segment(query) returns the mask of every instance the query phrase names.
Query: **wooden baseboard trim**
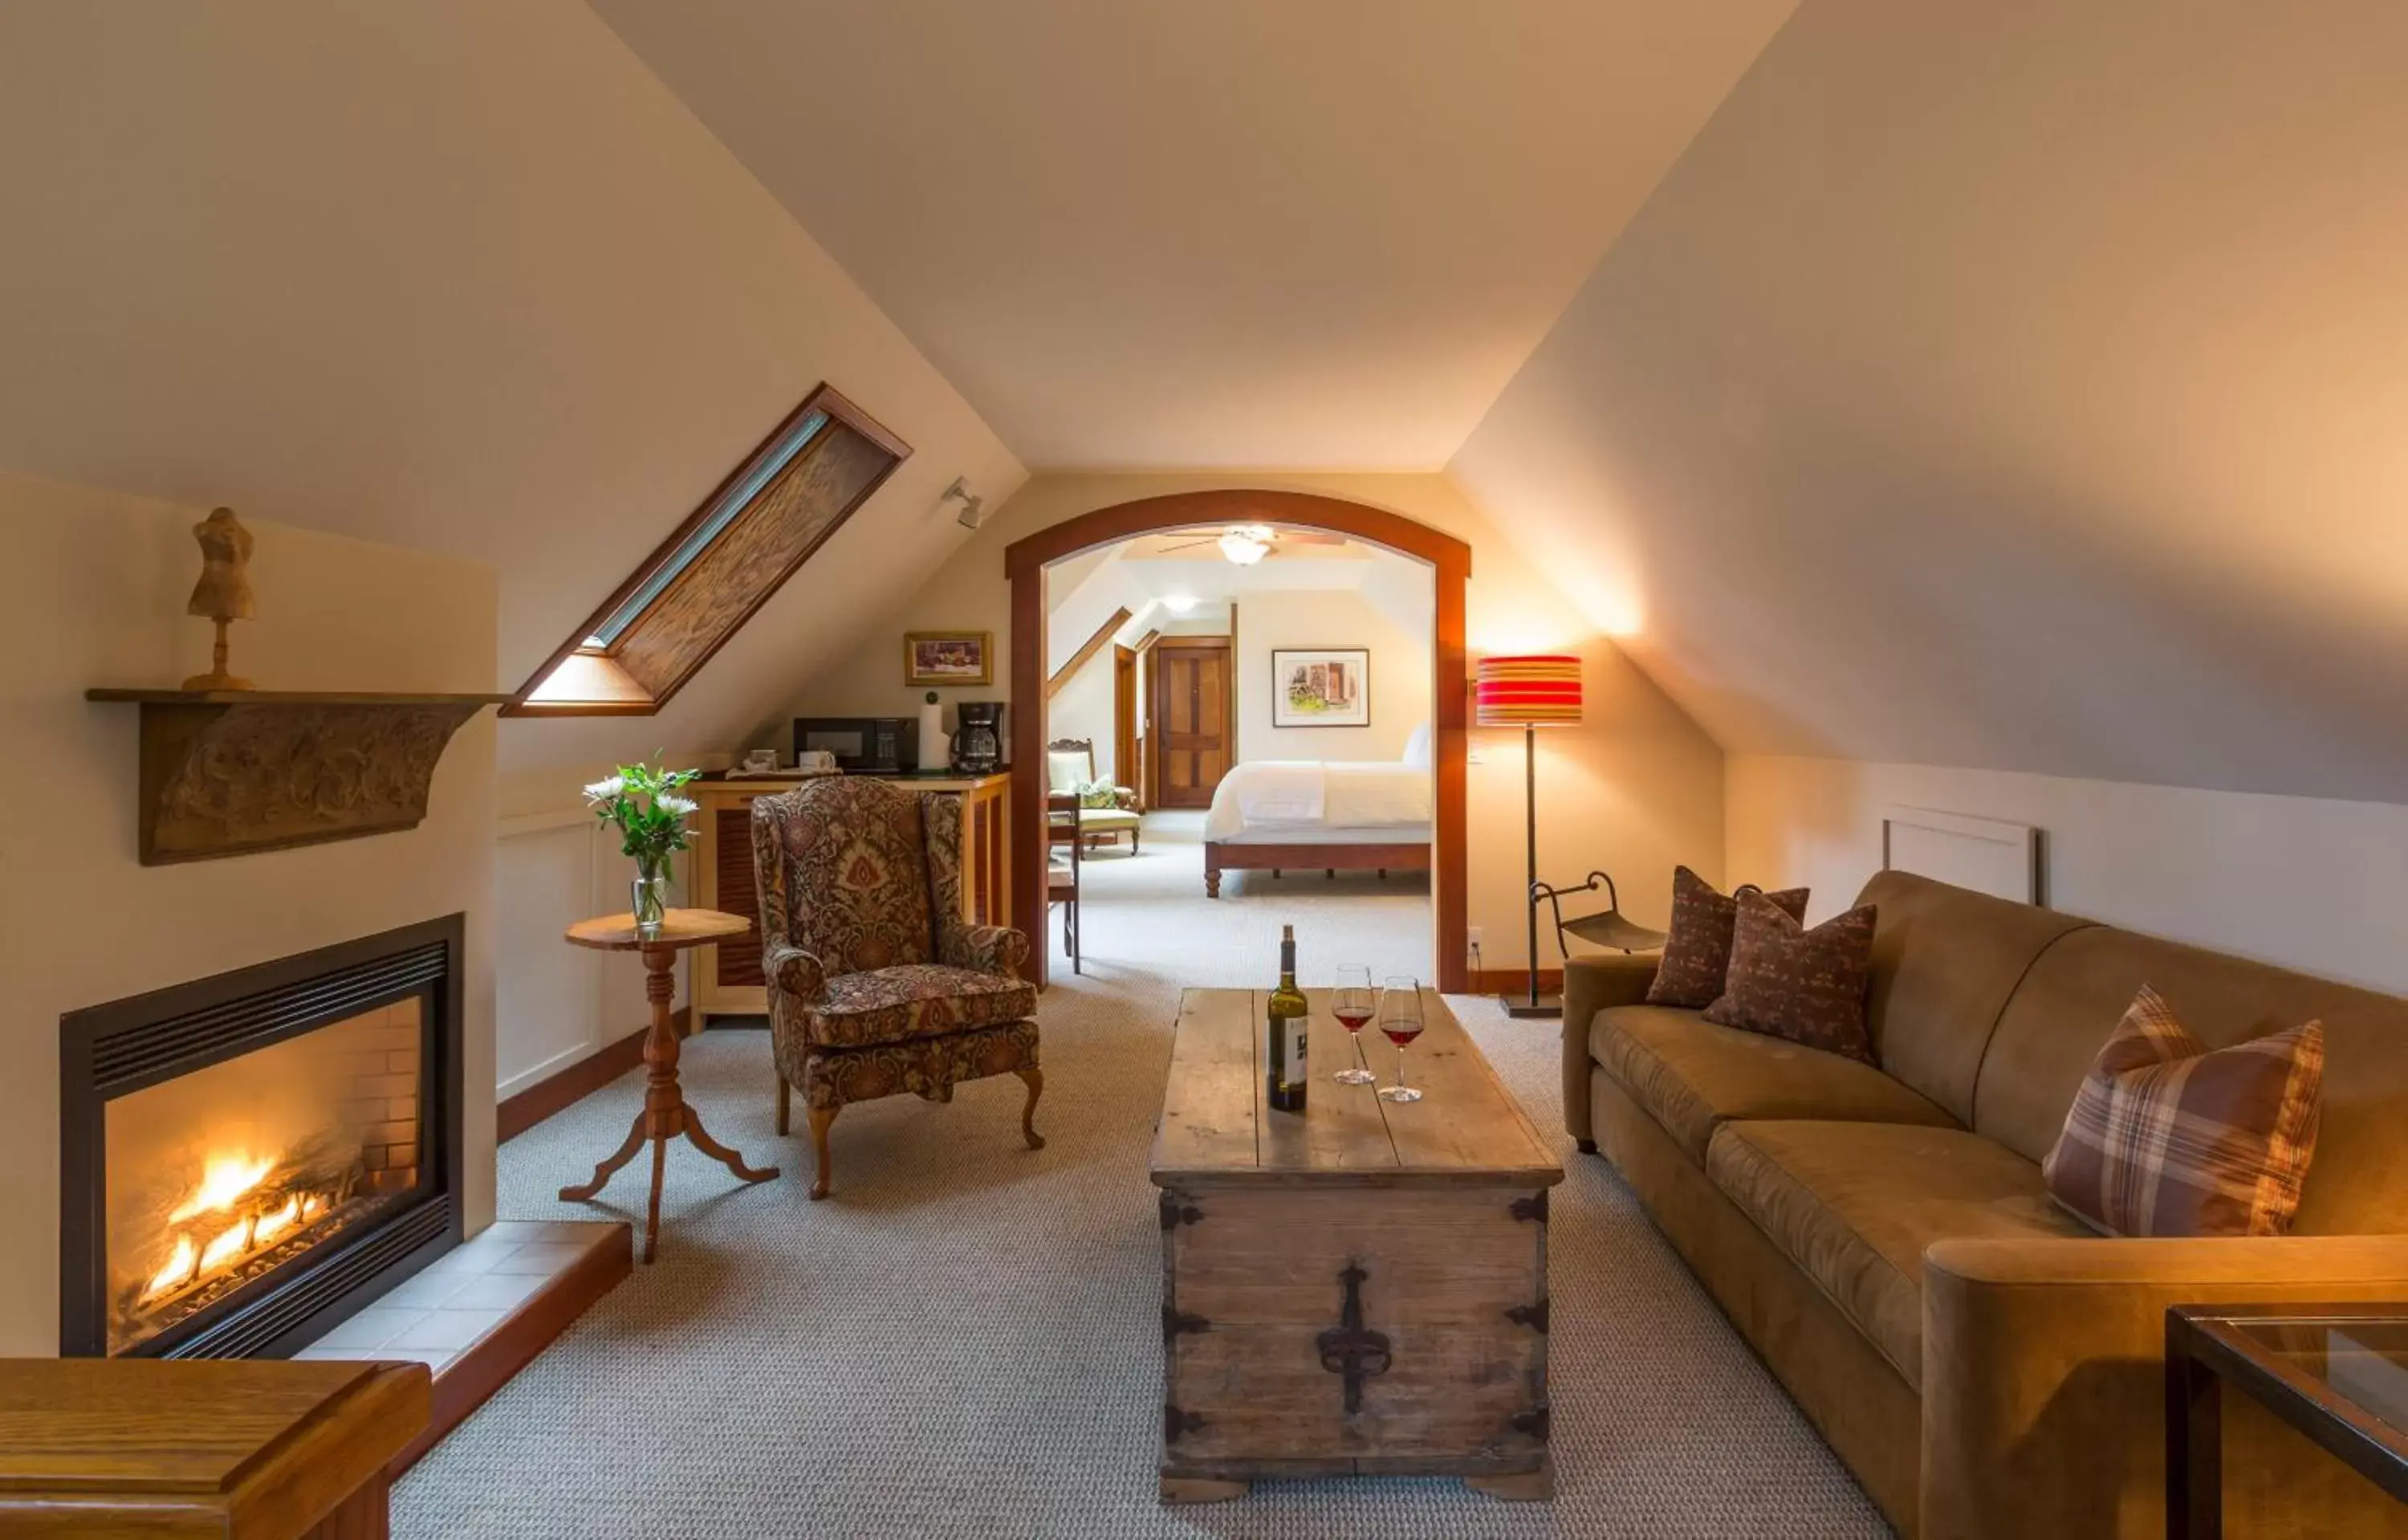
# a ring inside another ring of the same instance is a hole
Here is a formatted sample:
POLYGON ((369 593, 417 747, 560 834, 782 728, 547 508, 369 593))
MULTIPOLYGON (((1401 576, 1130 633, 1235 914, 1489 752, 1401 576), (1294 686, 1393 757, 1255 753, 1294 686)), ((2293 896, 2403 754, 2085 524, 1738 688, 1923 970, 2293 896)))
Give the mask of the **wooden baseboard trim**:
MULTIPOLYGON (((1528 985, 1527 969, 1486 969, 1469 971, 1469 993, 1476 995, 1526 995, 1528 985)), ((1539 986, 1541 994, 1559 993, 1562 987, 1562 969, 1556 968, 1541 968, 1539 974, 1539 986)))
MULTIPOLYGON (((642 1063, 642 1049, 647 1029, 639 1029, 498 1102, 496 1110, 496 1144, 505 1144, 642 1063)), ((680 1007, 672 1018, 681 1037, 692 1033, 690 1007, 680 1007)))
POLYGON ((624 1220, 594 1222, 584 1254, 554 1274, 536 1293, 513 1308, 509 1316, 441 1370, 434 1378, 429 1420, 424 1430, 387 1466, 387 1478, 397 1479, 520 1371, 600 1298, 631 1274, 633 1264, 632 1225, 624 1220))

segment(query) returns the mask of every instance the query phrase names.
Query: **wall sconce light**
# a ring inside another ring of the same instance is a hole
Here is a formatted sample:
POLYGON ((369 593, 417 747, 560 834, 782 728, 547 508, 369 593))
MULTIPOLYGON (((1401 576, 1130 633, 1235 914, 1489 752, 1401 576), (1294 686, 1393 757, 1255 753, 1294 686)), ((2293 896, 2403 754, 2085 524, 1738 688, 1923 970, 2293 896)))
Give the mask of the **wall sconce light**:
POLYGON ((1165 609, 1177 615, 1185 615, 1194 610, 1199 602, 1195 596, 1183 594, 1163 596, 1161 602, 1165 609))
POLYGON ((957 524, 975 532, 983 521, 983 500, 982 497, 969 493, 963 479, 957 477, 940 496, 940 508, 945 502, 959 501, 964 505, 956 516, 957 524))

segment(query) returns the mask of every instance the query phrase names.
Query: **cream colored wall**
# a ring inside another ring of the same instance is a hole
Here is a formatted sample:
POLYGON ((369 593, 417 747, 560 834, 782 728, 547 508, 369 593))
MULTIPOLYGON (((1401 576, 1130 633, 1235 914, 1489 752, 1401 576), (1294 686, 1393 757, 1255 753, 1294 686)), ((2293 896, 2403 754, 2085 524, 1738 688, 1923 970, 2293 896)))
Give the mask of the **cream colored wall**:
POLYGON ((2386 990, 2408 994, 2408 952, 2403 952, 2400 873, 2408 868, 2408 807, 1936 767, 1736 755, 1727 764, 1729 877, 1770 885, 1806 882, 1815 888, 1809 915, 1818 920, 1841 910, 1880 865, 1882 809, 1900 805, 2032 825, 2044 831, 2045 901, 2063 911, 2386 990))
MULTIPOLYGON (((1418 632, 1399 625, 1360 595, 1340 590, 1247 593, 1239 602, 1238 654, 1238 748, 1240 760, 1309 759, 1379 761, 1398 760, 1413 727, 1430 719, 1431 611, 1426 607, 1418 632), (1369 649, 1370 716, 1366 727, 1274 727, 1276 688, 1270 654, 1277 648, 1340 648, 1355 646, 1369 649)), ((1383 555, 1380 560, 1412 566, 1428 588, 1427 568, 1383 555)))
MULTIPOLYGON (((11 1216, 11 1245, 0 1262, 0 1355, 51 1355, 58 1349, 59 1017, 66 1012, 456 912, 466 913, 466 1212, 472 1231, 494 1216, 493 1104, 496 943, 493 832, 495 719, 485 712, 456 733, 436 771, 427 818, 415 831, 156 869, 136 862, 136 710, 81 698, 93 684, 170 685, 208 667, 209 626, 183 613, 199 559, 188 529, 207 511, 0 473, 0 527, 7 530, 8 560, 0 566, 0 655, 9 659, 0 713, 15 806, 0 824, 0 1041, 9 1071, 0 1081, 0 1211, 11 1216)), ((235 665, 265 688, 459 692, 494 689, 494 574, 472 563, 252 521, 258 619, 234 627, 235 665)))
POLYGON ((308 0, 187 6, 0 6, 0 173, 12 229, 41 234, 0 246, 0 467, 433 551, 491 566, 501 581, 497 673, 518 685, 821 380, 836 385, 913 450, 892 478, 656 717, 504 722, 500 762, 562 783, 595 763, 685 745, 728 747, 968 537, 939 495, 957 476, 996 505, 1025 477, 1012 453, 838 264, 580 0, 328 6, 308 0))
POLYGON ((2127 5, 2025 0, 2010 4, 1802 5, 1691 143, 1447 468, 1605 624, 1631 626, 1634 655, 1732 752, 1932 764, 2286 796, 2408 803, 2408 7, 2392 0, 2325 0, 2310 8, 2238 0, 2127 5))
POLYGON ((1108 644, 1088 660, 1048 702, 1047 739, 1085 739, 1094 744, 1096 780, 1124 784, 1116 757, 1112 692, 1113 674, 1112 649, 1108 644))
MULTIPOLYGON (((1584 658, 1589 706, 1584 725, 1541 737, 1541 876, 1574 881, 1595 867, 1624 880, 1627 910, 1646 924, 1668 918, 1671 866, 1684 862, 1717 881, 1724 868, 1722 752, 1594 626, 1552 582, 1520 554, 1446 475, 1434 473, 1045 474, 1035 477, 909 599, 891 608, 846 661, 814 673, 788 711, 899 713, 912 705, 894 661, 906 629, 989 628, 998 639, 998 681, 992 690, 943 692, 951 697, 1008 698, 1009 594, 1002 552, 1011 540, 1075 515, 1139 497, 1199 489, 1249 487, 1302 491, 1346 498, 1398 512, 1465 540, 1472 548, 1472 576, 1467 597, 1469 643, 1473 653, 1567 649, 1584 658)), ((1494 969, 1524 960, 1523 770, 1519 734, 1474 729, 1468 801, 1468 921, 1484 931, 1483 957, 1494 969)), ((1248 622, 1241 603, 1239 626, 1241 644, 1248 622)), ((1542 957, 1552 959, 1552 941, 1541 937, 1542 957)))

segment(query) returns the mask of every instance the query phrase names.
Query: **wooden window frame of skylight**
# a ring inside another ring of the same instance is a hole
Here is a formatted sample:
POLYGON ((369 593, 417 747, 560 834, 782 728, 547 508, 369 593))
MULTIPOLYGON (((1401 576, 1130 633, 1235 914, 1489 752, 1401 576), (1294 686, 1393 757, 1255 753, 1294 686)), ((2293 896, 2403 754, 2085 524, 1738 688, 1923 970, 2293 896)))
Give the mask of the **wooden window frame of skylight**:
POLYGON ((910 446, 832 386, 823 381, 726 475, 695 509, 520 686, 499 714, 524 717, 647 716, 658 712, 757 612, 885 482, 911 453, 910 446), (831 426, 840 424, 888 454, 888 462, 825 525, 665 687, 651 692, 615 662, 624 647, 695 574, 712 547, 742 521, 745 510, 824 449, 833 438, 824 427, 760 487, 603 648, 590 647, 589 640, 668 563, 757 465, 815 413, 824 413, 831 426), (595 679, 616 692, 586 698, 536 699, 535 693, 577 658, 594 659, 595 679))

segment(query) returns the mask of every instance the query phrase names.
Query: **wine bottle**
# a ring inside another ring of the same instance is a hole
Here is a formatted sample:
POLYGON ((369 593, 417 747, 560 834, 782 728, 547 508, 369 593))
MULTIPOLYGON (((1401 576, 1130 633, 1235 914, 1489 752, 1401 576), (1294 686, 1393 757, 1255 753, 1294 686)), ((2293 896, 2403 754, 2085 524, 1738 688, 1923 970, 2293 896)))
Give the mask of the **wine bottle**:
POLYGON ((1271 1109, 1301 1115, 1306 1109, 1307 1082, 1307 1022, 1310 1003, 1296 984, 1293 926, 1283 927, 1279 985, 1268 998, 1268 1032, 1267 1099, 1271 1109))

